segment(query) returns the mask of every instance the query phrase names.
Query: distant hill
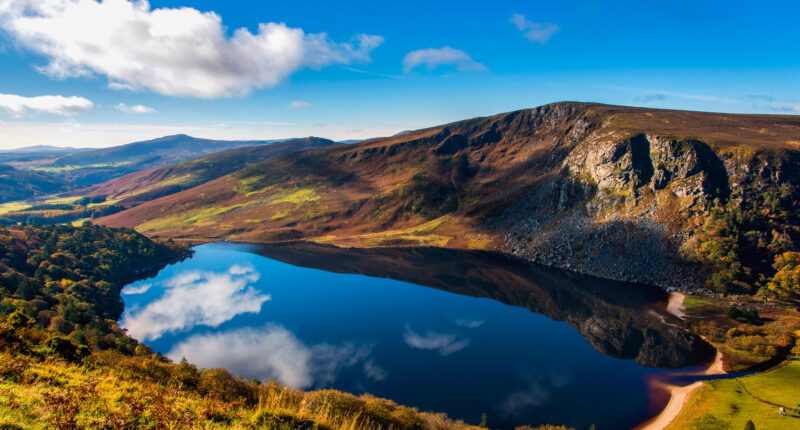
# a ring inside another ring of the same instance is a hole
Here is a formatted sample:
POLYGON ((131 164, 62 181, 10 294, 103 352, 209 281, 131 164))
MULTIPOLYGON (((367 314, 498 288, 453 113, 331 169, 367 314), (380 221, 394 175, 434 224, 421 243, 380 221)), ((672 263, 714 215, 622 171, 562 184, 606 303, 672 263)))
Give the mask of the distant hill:
POLYGON ((705 288, 720 292, 753 292, 773 277, 775 257, 800 248, 800 116, 723 114, 664 110, 565 102, 482 118, 471 119, 394 136, 279 156, 183 191, 160 198, 97 221, 112 226, 132 226, 152 236, 206 240, 281 241, 302 239, 348 246, 431 246, 492 249, 541 263, 610 278, 674 287, 705 288))
POLYGON ((63 178, 79 186, 88 186, 133 172, 191 159, 218 152, 240 147, 262 145, 279 141, 277 140, 236 140, 232 141, 195 138, 184 134, 179 134, 107 148, 95 149, 70 154, 59 157, 46 166, 37 166, 60 174, 63 178))
POLYGON ((46 145, 34 145, 36 146, 31 146, 7 150, 0 150, 0 153, 14 153, 18 154, 33 153, 48 153, 53 154, 62 153, 70 153, 82 151, 87 151, 92 149, 90 148, 59 147, 58 146, 46 145))
POLYGON ((32 199, 46 195, 68 190, 68 184, 56 176, 48 173, 24 170, 20 170, 8 165, 0 164, 0 203, 25 199, 32 199))
POLYGON ((33 166, 48 165, 60 157, 70 154, 91 150, 91 148, 58 147, 46 145, 33 146, 8 150, 0 150, 0 163, 5 163, 13 165, 16 167, 25 168, 33 166))
POLYGON ((331 140, 314 137, 309 137, 271 143, 263 145, 243 147, 215 153, 191 160, 131 173, 75 192, 76 195, 93 196, 102 195, 112 200, 117 200, 120 205, 131 206, 196 186, 256 163, 264 161, 272 157, 288 153, 329 146, 337 144, 331 140))

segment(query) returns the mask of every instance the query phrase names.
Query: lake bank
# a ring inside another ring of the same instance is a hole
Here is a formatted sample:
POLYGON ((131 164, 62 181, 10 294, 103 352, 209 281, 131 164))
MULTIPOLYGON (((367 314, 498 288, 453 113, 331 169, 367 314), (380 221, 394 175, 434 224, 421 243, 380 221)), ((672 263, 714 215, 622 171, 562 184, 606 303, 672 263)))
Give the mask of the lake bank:
POLYGON ((135 336, 175 360, 184 357, 204 368, 222 367, 250 378, 277 380, 303 389, 332 388, 355 393, 366 392, 425 410, 438 410, 468 422, 477 422, 487 412, 491 428, 509 429, 524 424, 550 423, 582 428, 592 424, 609 428, 631 428, 654 413, 649 403, 647 381, 650 375, 681 372, 657 368, 694 366, 696 349, 703 346, 678 327, 664 322, 673 318, 664 312, 668 294, 659 289, 593 278, 536 266, 492 253, 455 251, 433 248, 364 250, 313 246, 262 246, 220 243, 196 247, 194 257, 167 268, 158 277, 128 286, 124 295, 127 312, 122 324, 135 336), (265 361, 271 350, 294 352, 288 361, 285 353, 265 361), (202 299, 210 288, 214 293, 214 303, 202 299), (587 384, 590 380, 609 388, 605 392, 587 384), (572 413, 576 404, 583 412, 579 418, 572 413))

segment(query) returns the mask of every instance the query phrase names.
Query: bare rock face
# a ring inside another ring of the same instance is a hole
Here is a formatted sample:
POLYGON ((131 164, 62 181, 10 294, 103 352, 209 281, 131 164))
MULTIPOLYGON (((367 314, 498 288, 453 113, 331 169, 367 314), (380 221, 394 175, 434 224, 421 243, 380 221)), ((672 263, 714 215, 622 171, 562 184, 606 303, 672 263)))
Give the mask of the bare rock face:
POLYGON ((646 283, 666 287, 693 288, 701 285, 706 276, 681 258, 681 247, 700 225, 687 226, 684 221, 693 216, 701 221, 709 216, 708 207, 725 205, 730 199, 740 203, 756 193, 775 192, 786 182, 797 183, 800 164, 794 155, 763 151, 716 150, 704 141, 643 133, 628 134, 599 127, 573 146, 561 163, 560 171, 545 182, 531 188, 525 196, 509 205, 504 214, 486 224, 492 228, 505 232, 503 250, 536 262, 613 279, 646 283))

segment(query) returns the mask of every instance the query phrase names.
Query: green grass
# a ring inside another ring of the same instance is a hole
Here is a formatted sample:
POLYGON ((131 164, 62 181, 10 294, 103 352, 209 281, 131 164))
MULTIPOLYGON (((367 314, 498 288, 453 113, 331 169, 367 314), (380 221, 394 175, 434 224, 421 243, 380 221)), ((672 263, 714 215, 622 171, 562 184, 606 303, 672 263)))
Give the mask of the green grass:
POLYGON ((80 169, 89 168, 117 167, 132 164, 132 161, 125 161, 127 162, 103 163, 99 163, 83 165, 76 165, 54 166, 37 166, 29 167, 30 170, 45 172, 50 173, 58 173, 80 169))
POLYGON ((772 371, 746 378, 742 378, 742 382, 753 396, 763 400, 793 408, 800 404, 800 361, 792 361, 787 365, 772 371))
POLYGON ((698 296, 686 295, 684 299, 683 305, 686 312, 691 312, 700 311, 701 309, 714 303, 714 302, 708 299, 698 296))
POLYGON ((141 224, 136 227, 136 231, 157 231, 182 228, 195 224, 202 225, 209 222, 213 219, 236 209, 248 206, 258 202, 250 202, 228 206, 213 206, 185 212, 175 215, 154 219, 141 224))
POLYGON ((800 402, 800 361, 793 361, 784 366, 768 372, 735 379, 708 381, 694 393, 680 415, 670 424, 669 429, 743 429, 747 420, 752 420, 757 429, 800 429, 800 417, 790 411, 800 402), (786 406, 787 416, 778 415, 778 405, 786 406))
POLYGON ((270 202, 269 204, 290 203, 295 204, 299 204, 318 201, 320 197, 316 192, 315 189, 307 188, 302 188, 283 196, 270 202))

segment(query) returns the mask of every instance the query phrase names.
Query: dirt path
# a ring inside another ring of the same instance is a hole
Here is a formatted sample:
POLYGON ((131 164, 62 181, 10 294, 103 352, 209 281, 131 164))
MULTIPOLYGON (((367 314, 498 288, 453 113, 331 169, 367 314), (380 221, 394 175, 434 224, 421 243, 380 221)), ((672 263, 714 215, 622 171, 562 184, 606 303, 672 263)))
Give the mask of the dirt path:
POLYGON ((684 312, 684 305, 685 294, 677 292, 672 292, 669 294, 669 298, 667 306, 667 311, 682 320, 684 320, 686 316, 684 312))
MULTIPOLYGON (((662 384, 661 388, 668 390, 670 393, 670 399, 666 407, 658 416, 638 427, 637 430, 661 430, 667 427, 679 414, 688 401, 693 392, 703 385, 703 381, 697 381, 689 385, 681 386, 666 384, 662 384)), ((683 304, 685 297, 683 293, 671 292, 669 298, 667 311, 682 320, 686 317, 684 310, 683 304)), ((723 369, 722 353, 717 352, 714 362, 700 374, 703 375, 717 375, 726 373, 723 369)))

